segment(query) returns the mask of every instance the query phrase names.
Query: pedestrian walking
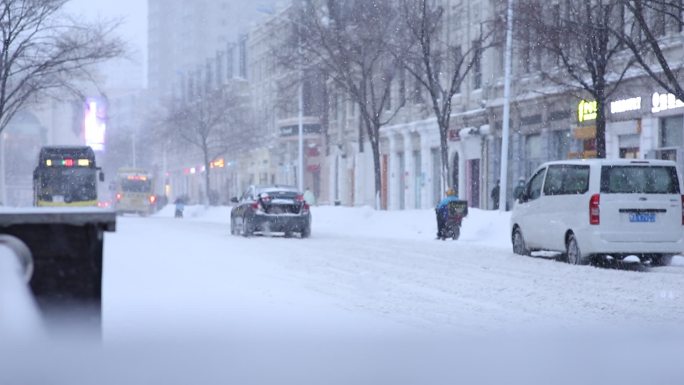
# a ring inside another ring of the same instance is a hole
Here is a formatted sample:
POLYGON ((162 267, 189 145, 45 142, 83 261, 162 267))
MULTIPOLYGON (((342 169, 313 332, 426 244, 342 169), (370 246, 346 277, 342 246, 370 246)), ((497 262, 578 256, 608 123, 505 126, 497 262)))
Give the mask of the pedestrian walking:
POLYGON ((494 210, 498 210, 499 209, 500 189, 500 180, 497 180, 495 186, 492 188, 490 196, 493 202, 494 210))

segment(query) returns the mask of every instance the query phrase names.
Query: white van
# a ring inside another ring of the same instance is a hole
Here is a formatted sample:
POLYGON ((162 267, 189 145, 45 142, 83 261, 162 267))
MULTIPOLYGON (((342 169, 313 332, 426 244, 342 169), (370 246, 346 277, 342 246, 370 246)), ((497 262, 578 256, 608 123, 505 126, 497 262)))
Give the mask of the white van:
POLYGON ((675 163, 671 161, 653 160, 618 160, 592 159, 549 162, 544 164, 537 169, 527 183, 524 191, 514 206, 511 218, 511 236, 514 253, 528 256, 532 251, 545 250, 562 252, 570 264, 588 264, 594 257, 607 255, 619 259, 636 254, 642 261, 650 261, 652 265, 668 265, 673 256, 684 253, 684 200, 682 184, 675 163))

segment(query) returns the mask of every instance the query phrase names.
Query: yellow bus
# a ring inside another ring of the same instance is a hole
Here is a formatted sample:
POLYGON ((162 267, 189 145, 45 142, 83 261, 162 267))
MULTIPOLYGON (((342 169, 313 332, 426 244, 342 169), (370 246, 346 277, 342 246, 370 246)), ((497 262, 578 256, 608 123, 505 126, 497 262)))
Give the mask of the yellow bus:
POLYGON ((85 146, 48 146, 42 148, 39 154, 38 165, 33 172, 33 185, 34 205, 42 207, 60 207, 67 206, 80 207, 97 206, 98 199, 97 194, 98 173, 100 181, 104 181, 104 175, 96 165, 95 154, 91 147, 85 146))
POLYGON ((116 181, 116 199, 114 204, 116 212, 120 214, 129 213, 136 213, 144 216, 153 213, 157 198, 154 191, 154 183, 152 175, 143 169, 129 168, 118 169, 116 181))

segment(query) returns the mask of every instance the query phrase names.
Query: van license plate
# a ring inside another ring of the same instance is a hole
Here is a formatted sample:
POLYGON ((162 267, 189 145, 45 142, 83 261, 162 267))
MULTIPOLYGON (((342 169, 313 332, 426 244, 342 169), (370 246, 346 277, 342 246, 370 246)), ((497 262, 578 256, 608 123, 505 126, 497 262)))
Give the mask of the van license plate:
POLYGON ((631 213, 630 215, 629 213, 629 218, 630 222, 655 222, 655 213, 631 213))

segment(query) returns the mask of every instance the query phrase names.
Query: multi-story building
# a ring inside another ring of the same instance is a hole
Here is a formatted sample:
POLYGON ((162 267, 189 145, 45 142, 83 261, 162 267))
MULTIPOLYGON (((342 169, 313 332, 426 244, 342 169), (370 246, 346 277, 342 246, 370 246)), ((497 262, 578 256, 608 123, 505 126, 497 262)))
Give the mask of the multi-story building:
MULTIPOLYGON (((547 160, 595 157, 595 112, 592 101, 579 98, 580 92, 541 77, 542 72, 555 64, 538 46, 517 39, 514 45, 508 169, 508 198, 517 178, 527 178, 537 166, 547 160)), ((500 176, 503 103, 503 44, 495 44, 483 53, 453 99, 453 109, 449 131, 449 156, 452 172, 448 184, 456 188, 459 196, 469 201, 472 207, 491 208, 495 206, 490 193, 500 176)), ((390 124, 382 129, 381 158, 384 190, 382 194, 384 206, 394 209, 432 208, 441 195, 439 176, 440 168, 438 127, 426 97, 417 92, 410 96, 405 107, 390 124)), ((642 71, 632 70, 609 101, 606 132, 607 158, 640 158, 651 157, 675 159, 684 167, 684 103, 665 93, 642 71)), ((326 160, 331 176, 330 199, 340 199, 346 205, 372 205, 374 200, 372 162, 367 154, 360 154, 353 132, 359 120, 354 107, 341 96, 339 103, 334 95, 331 104, 329 135, 332 143, 331 154, 326 160)), ((445 42, 465 50, 475 43, 484 22, 498 18, 505 10, 506 1, 478 0, 440 0, 446 12, 445 42)), ((667 48, 670 59, 677 61, 684 47, 681 37, 681 25, 672 25, 660 35, 671 37, 667 48)), ((400 76, 392 92, 395 102, 407 96, 405 91, 412 89, 411 79, 400 76)))
MULTIPOLYGON (((180 79, 175 86, 187 95, 207 82, 223 77, 220 68, 225 68, 225 77, 244 77, 248 82, 254 112, 264 130, 258 145, 225 161, 231 175, 231 190, 238 191, 250 183, 278 183, 297 184, 298 127, 298 86, 303 83, 303 110, 305 169, 304 184, 316 192, 320 202, 348 205, 373 205, 375 200, 372 156, 368 145, 362 153, 359 133, 362 128, 358 107, 329 81, 308 69, 301 83, 298 70, 281 62, 274 48, 293 43, 286 41, 291 26, 287 7, 262 20, 218 55, 208 50, 198 64, 188 70, 159 70, 159 74, 180 79)), ((518 177, 527 178, 540 163, 551 160, 595 156, 595 133, 591 100, 582 100, 576 91, 545 79, 540 73, 556 64, 534 45, 516 38, 514 49, 508 171, 508 197, 518 177)), ((472 207, 489 208, 495 206, 490 193, 500 175, 504 63, 503 30, 489 38, 496 41, 480 55, 453 100, 448 149, 451 172, 447 185, 456 188, 459 196, 469 201, 472 207)), ((392 105, 406 103, 397 116, 381 130, 382 206, 391 209, 432 208, 444 192, 440 178, 439 131, 428 98, 421 86, 407 73, 399 73, 392 87, 392 105)), ((608 157, 655 157, 676 159, 684 165, 684 104, 664 92, 640 70, 629 71, 621 87, 611 97, 607 111, 606 145, 608 157)), ((478 37, 487 22, 501 19, 507 3, 501 0, 437 0, 446 9, 441 41, 464 52, 478 43, 478 37)), ((674 37, 668 46, 668 55, 673 58, 682 57, 681 31, 674 26, 663 33, 674 37)), ((152 73, 155 67, 152 50, 154 37, 150 34, 150 87, 155 88, 152 73)), ((159 55, 169 53, 159 48, 159 55)))
POLYGON ((326 178, 322 163, 325 149, 324 136, 327 107, 327 96, 325 80, 315 67, 297 68, 290 65, 283 47, 291 46, 291 28, 290 15, 292 8, 288 6, 283 8, 250 30, 246 42, 246 50, 247 78, 250 85, 253 108, 258 124, 265 126, 262 143, 268 151, 252 152, 251 157, 258 154, 262 157, 249 160, 249 164, 255 163, 261 167, 252 167, 244 179, 250 183, 279 183, 293 185, 298 185, 299 165, 299 111, 301 107, 303 135, 303 187, 308 188, 317 196, 326 196, 325 191, 327 184, 322 181, 326 178), (301 105, 299 95, 301 91, 301 105))
POLYGON ((148 0, 148 84, 153 98, 167 98, 181 93, 181 88, 187 85, 188 79, 193 76, 207 78, 207 61, 215 59, 218 52, 225 52, 229 46, 238 41, 238 37, 260 13, 271 11, 274 0, 262 0, 256 2, 252 0, 194 0, 190 3, 179 0, 148 0))

